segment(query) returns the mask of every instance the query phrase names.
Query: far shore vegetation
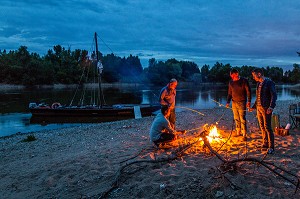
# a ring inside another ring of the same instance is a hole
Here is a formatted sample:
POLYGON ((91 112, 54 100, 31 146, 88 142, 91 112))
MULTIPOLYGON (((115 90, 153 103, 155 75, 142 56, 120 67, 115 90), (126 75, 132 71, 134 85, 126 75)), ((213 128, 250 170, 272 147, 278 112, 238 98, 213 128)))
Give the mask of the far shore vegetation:
MULTIPOLYGON (((73 51, 66 49, 59 45, 56 45, 43 56, 36 53, 29 53, 26 46, 21 46, 18 50, 12 51, 0 50, 0 84, 8 84, 28 86, 63 84, 94 83, 97 78, 97 70, 95 58, 95 52, 88 53, 89 51, 77 49, 73 51)), ((143 68, 138 56, 119 57, 113 54, 104 55, 99 52, 98 56, 103 64, 103 69, 101 77, 103 83, 143 83, 155 85, 163 85, 172 78, 176 78, 182 82, 203 83, 217 82, 220 83, 227 83, 230 78, 228 73, 232 68, 236 68, 240 71, 240 75, 245 77, 252 81, 252 77, 251 72, 255 66, 249 66, 245 65, 240 67, 232 66, 228 63, 225 64, 217 62, 212 66, 207 65, 199 66, 195 62, 177 60, 173 58, 165 61, 158 61, 154 58, 149 59, 148 67, 143 68)), ((262 66, 266 76, 269 77, 277 83, 282 83, 295 84, 300 83, 300 65, 295 63, 292 70, 285 71, 279 67, 262 66)))

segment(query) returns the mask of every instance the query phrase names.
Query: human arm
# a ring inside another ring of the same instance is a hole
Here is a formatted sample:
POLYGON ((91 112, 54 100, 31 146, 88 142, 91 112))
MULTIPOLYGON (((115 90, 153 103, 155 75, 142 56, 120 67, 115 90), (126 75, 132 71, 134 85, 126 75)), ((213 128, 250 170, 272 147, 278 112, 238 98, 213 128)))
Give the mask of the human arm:
POLYGON ((245 79, 245 87, 247 98, 246 108, 247 107, 249 109, 251 105, 251 89, 249 83, 247 79, 245 79))
POLYGON ((232 99, 232 87, 229 81, 228 87, 228 91, 227 100, 226 107, 229 108, 230 102, 232 99))
POLYGON ((276 84, 272 81, 270 81, 269 86, 269 90, 271 98, 269 108, 274 109, 276 105, 277 95, 275 85, 276 84))
POLYGON ((270 104, 267 110, 267 114, 271 114, 276 105, 277 95, 276 91, 275 84, 273 81, 269 81, 269 86, 268 84, 269 88, 270 96, 271 97, 270 104))
POLYGON ((165 86, 164 89, 163 87, 160 93, 159 99, 159 103, 163 106, 169 106, 168 102, 165 100, 166 94, 167 94, 167 90, 165 86))

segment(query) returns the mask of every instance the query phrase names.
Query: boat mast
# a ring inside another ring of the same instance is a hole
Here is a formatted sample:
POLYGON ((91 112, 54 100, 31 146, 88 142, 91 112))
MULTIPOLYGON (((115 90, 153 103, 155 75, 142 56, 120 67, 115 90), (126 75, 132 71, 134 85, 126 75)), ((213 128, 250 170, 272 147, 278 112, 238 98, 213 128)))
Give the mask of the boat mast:
MULTIPOLYGON (((102 69, 98 67, 99 58, 98 47, 97 38, 97 34, 95 31, 95 36, 96 52, 97 67, 98 73, 98 96, 100 104, 100 108, 104 107, 103 106, 102 94, 101 77, 101 71, 102 69)), ((99 107, 99 104, 98 105, 99 107)))

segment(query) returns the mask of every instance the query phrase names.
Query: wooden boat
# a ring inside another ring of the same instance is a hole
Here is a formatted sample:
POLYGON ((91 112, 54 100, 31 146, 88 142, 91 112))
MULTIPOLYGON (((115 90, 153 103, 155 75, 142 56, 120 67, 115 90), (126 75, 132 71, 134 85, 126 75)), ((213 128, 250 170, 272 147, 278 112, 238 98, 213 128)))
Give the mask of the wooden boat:
POLYGON ((121 104, 110 106, 104 106, 100 107, 96 106, 62 106, 57 103, 53 103, 53 105, 49 106, 42 104, 38 105, 34 103, 30 103, 30 107, 29 108, 33 116, 58 116, 63 117, 61 116, 68 117, 68 116, 75 117, 114 117, 129 117, 136 118, 153 115, 154 112, 160 109, 160 105, 142 104, 121 104))
POLYGON ((76 123, 98 123, 109 122, 114 121, 125 120, 133 118, 132 116, 119 116, 117 117, 113 116, 109 117, 109 116, 104 117, 90 116, 73 116, 75 117, 67 116, 68 117, 62 116, 44 116, 46 115, 40 116, 32 115, 32 116, 30 119, 30 123, 33 124, 39 124, 43 125, 54 124, 76 123))
POLYGON ((95 44, 95 49, 94 53, 91 57, 90 62, 97 72, 98 78, 93 78, 98 80, 98 82, 93 82, 98 84, 98 94, 93 101, 92 105, 83 105, 83 102, 77 104, 81 104, 79 107, 78 105, 74 106, 73 103, 74 96, 70 104, 71 105, 62 105, 58 102, 54 102, 51 106, 44 104, 30 103, 29 106, 30 111, 32 114, 32 116, 47 117, 102 117, 117 118, 138 118, 153 115, 154 112, 160 109, 160 104, 151 105, 153 104, 125 104, 107 105, 103 103, 105 102, 104 98, 101 85, 101 76, 103 68, 101 61, 99 60, 99 56, 97 40, 97 32, 94 36, 95 44))

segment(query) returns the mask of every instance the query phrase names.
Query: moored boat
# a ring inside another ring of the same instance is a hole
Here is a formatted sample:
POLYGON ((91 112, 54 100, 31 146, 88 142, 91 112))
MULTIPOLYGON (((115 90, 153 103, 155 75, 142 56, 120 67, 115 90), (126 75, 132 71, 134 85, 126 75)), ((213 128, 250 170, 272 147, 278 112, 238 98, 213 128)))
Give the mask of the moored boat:
POLYGON ((55 106, 51 106, 43 104, 30 103, 29 109, 33 116, 51 116, 80 117, 80 116, 87 117, 91 116, 92 117, 130 117, 134 118, 139 117, 139 115, 143 117, 153 115, 155 111, 160 110, 160 105, 144 104, 119 104, 111 106, 104 106, 100 107, 96 106, 61 106, 63 105, 55 106))
MULTIPOLYGON (((58 102, 54 102, 51 106, 44 103, 38 104, 34 102, 29 104, 29 109, 33 116, 38 117, 99 117, 122 118, 138 118, 152 115, 161 108, 159 104, 119 104, 109 105, 105 104, 104 96, 102 89, 101 75, 103 70, 103 66, 99 56, 97 40, 97 32, 94 36, 95 44, 95 49, 90 57, 86 59, 90 66, 94 68, 97 73, 98 78, 91 78, 99 80, 96 82, 92 82, 98 84, 97 91, 98 95, 90 95, 95 97, 87 101, 93 102, 92 105, 85 105, 83 100, 76 104, 81 104, 74 106, 73 100, 78 90, 76 90, 75 94, 69 105, 62 105, 58 102)), ((89 78, 85 78, 86 80, 89 78)))

